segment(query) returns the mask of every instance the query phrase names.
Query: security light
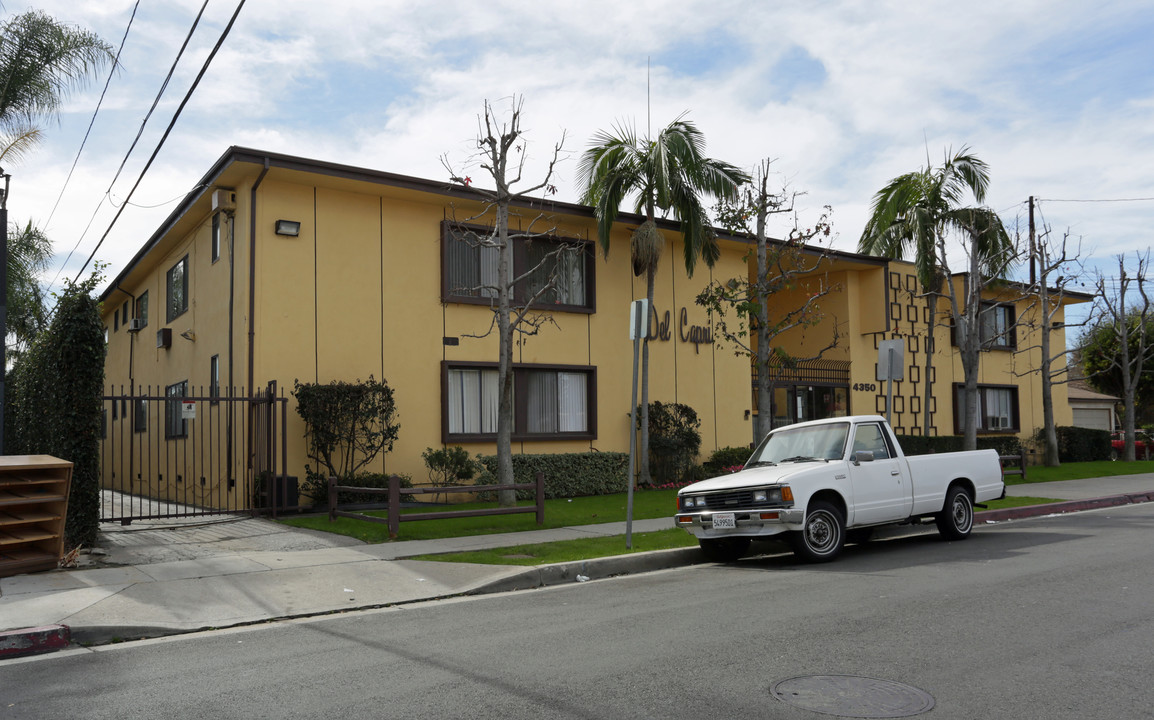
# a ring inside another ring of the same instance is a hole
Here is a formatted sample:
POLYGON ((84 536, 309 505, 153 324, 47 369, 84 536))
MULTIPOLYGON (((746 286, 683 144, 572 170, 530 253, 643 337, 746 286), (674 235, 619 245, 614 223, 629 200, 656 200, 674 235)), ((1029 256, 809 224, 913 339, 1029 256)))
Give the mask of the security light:
POLYGON ((278 235, 295 237, 299 235, 301 222, 297 221, 278 219, 275 225, 275 233, 278 235))

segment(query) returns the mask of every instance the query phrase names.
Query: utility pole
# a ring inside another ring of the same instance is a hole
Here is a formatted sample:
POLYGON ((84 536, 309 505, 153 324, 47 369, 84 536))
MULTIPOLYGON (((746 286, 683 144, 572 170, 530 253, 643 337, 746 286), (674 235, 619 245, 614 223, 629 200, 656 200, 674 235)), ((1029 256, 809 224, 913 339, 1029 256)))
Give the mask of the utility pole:
POLYGON ((7 202, 9 194, 10 175, 3 172, 0 167, 0 175, 3 179, 5 185, 0 193, 0 455, 4 454, 5 428, 4 423, 6 369, 7 305, 8 263, 8 235, 7 202))
POLYGON ((1029 230, 1029 273, 1030 285, 1033 286, 1036 281, 1035 265, 1036 247, 1036 235, 1034 213, 1034 196, 1030 196, 1028 200, 1029 216, 1028 220, 1029 230))

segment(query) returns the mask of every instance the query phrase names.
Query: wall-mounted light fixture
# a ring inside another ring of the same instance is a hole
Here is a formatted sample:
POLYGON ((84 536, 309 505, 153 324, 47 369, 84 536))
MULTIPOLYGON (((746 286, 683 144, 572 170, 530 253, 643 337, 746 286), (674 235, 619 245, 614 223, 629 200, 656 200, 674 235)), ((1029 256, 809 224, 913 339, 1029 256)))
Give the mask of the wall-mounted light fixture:
POLYGON ((301 223, 297 221, 278 219, 275 224, 275 233, 278 235, 295 237, 299 235, 301 223))

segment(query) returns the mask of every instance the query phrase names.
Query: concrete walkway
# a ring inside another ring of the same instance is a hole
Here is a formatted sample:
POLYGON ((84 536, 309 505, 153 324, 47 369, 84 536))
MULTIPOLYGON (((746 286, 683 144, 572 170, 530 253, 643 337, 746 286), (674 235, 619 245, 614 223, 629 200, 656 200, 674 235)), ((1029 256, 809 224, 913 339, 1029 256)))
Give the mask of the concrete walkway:
MULTIPOLYGON (((421 555, 600 536, 625 534, 624 522, 513 533, 369 545, 343 536, 291 528, 263 519, 246 518, 204 522, 182 520, 150 521, 102 528, 102 546, 92 553, 100 565, 0 578, 0 659, 75 643, 99 644, 117 639, 133 639, 456 596, 537 587, 704 562, 697 548, 653 552, 533 568, 408 560, 421 555)), ((1059 498, 1067 503, 977 514, 978 523, 1050 514, 1154 499, 1154 472, 1122 477, 1009 486, 1009 495, 1059 498)), ((671 528, 670 518, 635 521, 634 533, 671 528)))

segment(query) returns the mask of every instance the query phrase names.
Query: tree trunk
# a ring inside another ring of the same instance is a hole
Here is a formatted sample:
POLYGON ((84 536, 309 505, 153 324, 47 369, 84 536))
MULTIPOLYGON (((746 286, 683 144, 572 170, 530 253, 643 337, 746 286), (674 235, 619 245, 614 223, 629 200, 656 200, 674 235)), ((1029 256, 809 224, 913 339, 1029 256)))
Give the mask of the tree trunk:
POLYGON ((758 414, 755 425, 754 443, 759 443, 772 428, 772 407, 774 384, 772 374, 769 367, 770 343, 768 320, 768 305, 769 297, 767 291, 768 260, 767 255, 766 224, 767 207, 765 191, 765 182, 763 173, 761 194, 759 198, 757 224, 757 273, 756 280, 758 311, 757 346, 756 357, 758 377, 758 414))
MULTIPOLYGON (((649 336, 648 328, 649 318, 646 318, 646 331, 642 341, 642 370, 641 389, 640 438, 638 454, 639 458, 639 469, 638 484, 643 486, 652 484, 650 471, 649 428, 649 336)), ((646 280, 647 284, 646 295, 651 315, 655 313, 653 302, 654 296, 656 266, 652 265, 646 269, 646 280)))
POLYGON ((1122 459, 1129 462, 1136 461, 1135 436, 1135 401, 1137 386, 1137 378, 1132 377, 1129 341, 1129 330, 1126 319, 1124 302, 1119 302, 1120 316, 1118 337, 1119 341, 1119 352, 1121 356, 1120 368, 1122 376, 1123 398, 1123 420, 1124 442, 1122 459))
POLYGON ((925 346, 925 369, 923 401, 923 436, 931 436, 933 394, 932 389, 933 366, 934 362, 933 355, 935 348, 935 338, 938 296, 937 292, 939 288, 933 288, 926 298, 926 302, 929 310, 928 331, 925 346))
MULTIPOLYGON (((497 435, 497 484, 510 485, 514 483, 511 440, 513 418, 512 405, 513 396, 512 357, 513 345, 510 324, 510 302, 512 266, 512 250, 508 237, 508 207, 498 203, 497 212, 497 223, 500 246, 499 251, 498 278, 499 289, 498 296, 499 366, 499 405, 497 435)), ((513 507, 516 502, 516 492, 512 490, 503 490, 498 493, 499 504, 503 507, 513 507)))
POLYGON ((1045 288, 1045 275, 1043 273, 1039 287, 1040 303, 1042 315, 1041 362, 1042 398, 1045 441, 1043 464, 1047 467, 1056 467, 1060 465, 1053 408, 1050 344, 1050 333, 1051 325, 1050 320, 1049 297, 1045 288))

